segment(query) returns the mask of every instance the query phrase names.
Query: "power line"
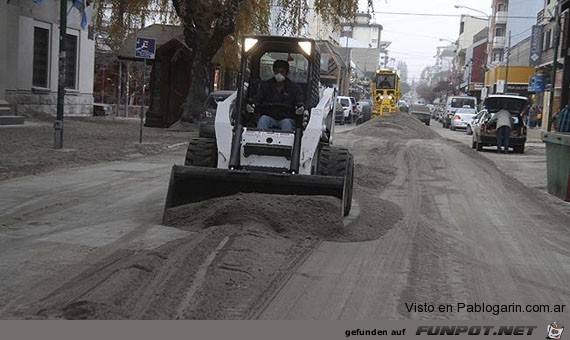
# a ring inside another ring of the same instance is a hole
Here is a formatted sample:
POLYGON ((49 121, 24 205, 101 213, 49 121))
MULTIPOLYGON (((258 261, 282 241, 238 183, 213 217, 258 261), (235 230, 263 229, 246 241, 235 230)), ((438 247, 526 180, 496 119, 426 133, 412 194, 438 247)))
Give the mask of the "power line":
POLYGON ((437 39, 440 37, 434 36, 425 35, 413 33, 403 32, 396 31, 383 29, 382 32, 404 35, 409 36, 415 36, 424 38, 429 39, 437 39))
MULTIPOLYGON (((378 14, 397 15, 416 16, 439 17, 462 17, 466 16, 471 17, 483 19, 489 19, 486 17, 479 16, 460 14, 448 14, 426 13, 422 13, 400 12, 391 12, 375 11, 372 13, 378 14)), ((507 20, 508 18, 517 19, 536 19, 536 15, 535 17, 527 16, 506 16, 507 20)))
POLYGON ((512 37, 516 37, 526 33, 532 29, 532 27, 531 27, 526 30, 513 35, 512 36, 512 37))

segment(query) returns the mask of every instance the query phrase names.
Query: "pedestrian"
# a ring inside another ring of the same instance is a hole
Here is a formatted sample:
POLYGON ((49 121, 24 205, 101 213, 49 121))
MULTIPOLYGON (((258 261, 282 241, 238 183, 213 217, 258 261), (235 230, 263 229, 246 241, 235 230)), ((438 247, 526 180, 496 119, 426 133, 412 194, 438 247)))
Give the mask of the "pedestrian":
POLYGON ((570 132, 570 106, 566 105, 556 116, 556 120, 555 127, 557 132, 568 133, 570 132))
POLYGON ((529 110, 529 125, 527 125, 531 128, 535 128, 537 121, 536 123, 537 117, 536 119, 537 112, 536 105, 532 105, 530 109, 529 110))
POLYGON ((536 125, 537 127, 541 127, 542 119, 542 107, 541 105, 537 105, 536 108, 537 125, 536 125))
POLYGON ((489 125, 496 121, 496 128, 497 150, 498 153, 508 153, 510 135, 512 128, 513 123, 511 115, 509 111, 505 109, 500 109, 495 115, 489 122, 489 125))

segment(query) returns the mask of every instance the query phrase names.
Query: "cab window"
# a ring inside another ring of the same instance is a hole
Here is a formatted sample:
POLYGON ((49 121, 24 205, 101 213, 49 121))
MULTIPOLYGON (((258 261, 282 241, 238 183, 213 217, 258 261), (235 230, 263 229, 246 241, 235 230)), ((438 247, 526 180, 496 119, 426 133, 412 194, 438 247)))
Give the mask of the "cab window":
POLYGON ((277 60, 283 60, 288 61, 290 67, 288 76, 291 81, 298 83, 307 83, 308 79, 308 61, 302 54, 296 53, 272 52, 267 52, 262 55, 260 62, 260 76, 261 80, 267 80, 274 77, 273 70, 273 63, 277 60))

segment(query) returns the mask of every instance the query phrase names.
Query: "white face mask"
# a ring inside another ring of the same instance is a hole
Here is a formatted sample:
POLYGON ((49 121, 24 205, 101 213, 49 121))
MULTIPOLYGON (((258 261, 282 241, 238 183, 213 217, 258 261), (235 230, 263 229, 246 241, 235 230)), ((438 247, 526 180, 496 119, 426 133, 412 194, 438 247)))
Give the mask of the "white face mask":
POLYGON ((274 77, 277 82, 281 82, 285 80, 286 78, 285 76, 280 73, 276 73, 274 77))

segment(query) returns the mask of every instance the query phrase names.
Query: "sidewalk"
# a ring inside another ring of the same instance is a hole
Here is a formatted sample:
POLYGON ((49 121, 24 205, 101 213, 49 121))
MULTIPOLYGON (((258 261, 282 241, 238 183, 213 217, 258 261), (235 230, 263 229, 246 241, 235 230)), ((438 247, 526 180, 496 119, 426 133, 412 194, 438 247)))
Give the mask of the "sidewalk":
MULTIPOLYGON (((497 154, 494 149, 489 147, 485 148, 478 154, 488 159, 494 163, 497 168, 507 175, 512 177, 527 187, 538 189, 544 197, 536 199, 547 199, 566 213, 570 215, 570 203, 561 200, 554 196, 550 195, 547 191, 546 154, 546 145, 541 139, 541 129, 527 129, 527 140, 525 144, 525 154, 519 154, 511 153, 507 155, 503 154, 497 154)), ((430 127, 443 137, 460 142, 471 147, 473 137, 462 132, 452 131, 442 128, 440 124, 435 124, 430 127)))
POLYGON ((63 150, 54 150, 54 139, 53 120, 26 120, 25 125, 0 126, 0 180, 47 172, 60 168, 76 167, 110 161, 133 159, 139 158, 159 153, 179 151, 186 148, 187 143, 191 137, 197 137, 196 128, 189 132, 177 132, 164 129, 143 127, 143 144, 139 143, 140 133, 140 120, 136 118, 94 117, 70 117, 65 119, 63 135, 63 150))
POLYGON ((534 143, 538 143, 536 142, 543 143, 541 139, 541 133, 543 130, 539 128, 533 129, 529 128, 528 130, 527 128, 527 142, 534 143))
POLYGON ((489 159, 504 173, 514 178, 525 186, 532 188, 539 189, 541 194, 536 197, 537 200, 546 200, 566 214, 570 215, 570 202, 566 202, 548 193, 547 186, 546 144, 541 139, 542 129, 527 129, 527 140, 524 154, 512 154, 506 155, 493 152, 482 152, 483 155, 489 159))

